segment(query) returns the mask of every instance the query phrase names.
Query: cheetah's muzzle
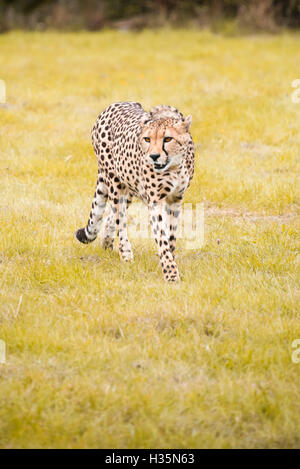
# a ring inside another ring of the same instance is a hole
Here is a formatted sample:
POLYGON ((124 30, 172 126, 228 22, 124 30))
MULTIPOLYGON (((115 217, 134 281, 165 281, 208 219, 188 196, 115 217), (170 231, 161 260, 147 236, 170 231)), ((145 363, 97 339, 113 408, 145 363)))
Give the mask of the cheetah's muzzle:
POLYGON ((154 164, 154 168, 157 170, 161 170, 165 168, 169 163, 168 159, 165 164, 160 164, 156 163, 154 164))

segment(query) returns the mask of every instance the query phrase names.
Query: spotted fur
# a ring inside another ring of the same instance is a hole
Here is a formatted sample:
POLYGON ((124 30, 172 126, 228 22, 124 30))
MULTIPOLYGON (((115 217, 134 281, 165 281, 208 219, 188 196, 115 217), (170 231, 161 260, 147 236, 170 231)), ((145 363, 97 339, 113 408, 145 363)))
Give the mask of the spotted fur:
POLYGON ((92 207, 87 225, 76 232, 77 239, 83 243, 89 243, 96 239, 100 229, 107 201, 110 205, 108 215, 105 219, 102 240, 103 247, 112 249, 116 230, 119 238, 119 251, 121 259, 128 261, 133 259, 132 249, 127 234, 126 214, 128 206, 134 196, 139 198, 148 206, 150 222, 157 246, 164 278, 171 282, 179 280, 179 274, 175 259, 176 233, 183 196, 192 179, 194 170, 194 147, 192 138, 189 132, 192 117, 185 118, 176 108, 169 106, 157 106, 146 113, 138 102, 121 102, 112 104, 101 113, 92 129, 92 140, 98 163, 98 177, 92 207))

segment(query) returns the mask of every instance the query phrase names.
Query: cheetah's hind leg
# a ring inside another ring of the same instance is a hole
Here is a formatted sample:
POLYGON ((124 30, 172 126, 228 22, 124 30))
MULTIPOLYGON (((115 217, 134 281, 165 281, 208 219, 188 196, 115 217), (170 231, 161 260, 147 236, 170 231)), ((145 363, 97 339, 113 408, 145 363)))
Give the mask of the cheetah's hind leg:
POLYGON ((112 209, 112 207, 109 203, 109 209, 107 214, 108 215, 104 217, 103 227, 103 231, 101 235, 101 245, 104 249, 108 249, 113 250, 114 241, 116 228, 114 216, 112 209))
MULTIPOLYGON (((104 216, 103 229, 101 236, 101 246, 105 249, 109 249, 113 250, 114 240, 115 239, 116 227, 115 213, 114 212, 111 203, 109 203, 109 206, 108 211, 105 217, 104 216)), ((130 191, 127 197, 127 210, 130 205, 132 201, 133 195, 130 191)), ((132 257, 134 256, 129 256, 132 257)))

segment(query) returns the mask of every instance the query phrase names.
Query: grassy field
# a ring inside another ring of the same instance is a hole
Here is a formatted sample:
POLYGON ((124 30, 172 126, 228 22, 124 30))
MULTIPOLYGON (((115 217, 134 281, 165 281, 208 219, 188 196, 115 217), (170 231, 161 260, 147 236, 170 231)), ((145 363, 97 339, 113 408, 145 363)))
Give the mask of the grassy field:
POLYGON ((292 81, 300 77, 300 35, 285 33, 279 36, 224 37, 207 32, 158 30, 132 33, 106 31, 99 33, 11 33, 0 36, 0 76, 7 86, 7 102, 0 110, 0 339, 6 342, 6 363, 0 365, 0 448, 77 448, 300 447, 300 364, 292 362, 292 342, 300 337, 299 304, 299 236, 300 104, 292 103, 292 81), (205 244, 201 250, 186 250, 179 240, 178 263, 183 280, 177 286, 163 283, 154 241, 133 240, 135 263, 121 264, 118 253, 103 251, 97 241, 87 247, 76 242, 73 232, 87 221, 96 179, 97 166, 89 135, 97 115, 110 103, 119 100, 140 101, 146 109, 160 103, 175 105, 184 113, 193 115, 192 133, 197 147, 195 176, 184 202, 205 202, 205 244))

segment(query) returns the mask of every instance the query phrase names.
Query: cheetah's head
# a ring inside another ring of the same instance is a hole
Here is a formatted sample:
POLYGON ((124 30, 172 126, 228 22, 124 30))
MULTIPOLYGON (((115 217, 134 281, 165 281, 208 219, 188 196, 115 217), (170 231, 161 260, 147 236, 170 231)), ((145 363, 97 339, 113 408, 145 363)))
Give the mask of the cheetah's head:
POLYGON ((185 118, 179 118, 176 116, 167 117, 162 114, 153 118, 145 117, 142 122, 141 141, 141 147, 149 164, 153 166, 154 170, 160 174, 172 168, 178 167, 181 163, 186 154, 187 146, 191 139, 189 130, 192 120, 190 115, 185 118))

